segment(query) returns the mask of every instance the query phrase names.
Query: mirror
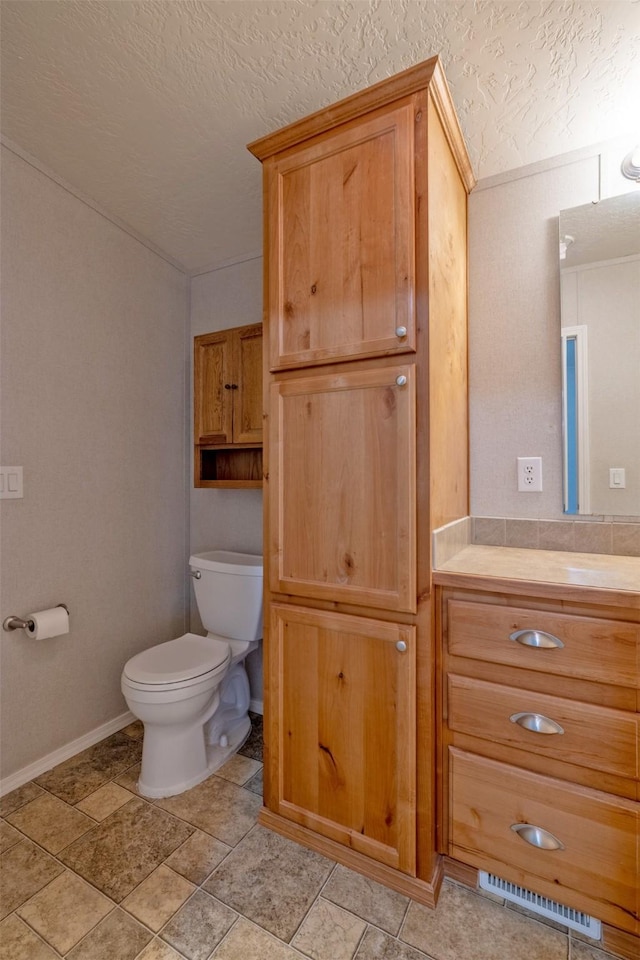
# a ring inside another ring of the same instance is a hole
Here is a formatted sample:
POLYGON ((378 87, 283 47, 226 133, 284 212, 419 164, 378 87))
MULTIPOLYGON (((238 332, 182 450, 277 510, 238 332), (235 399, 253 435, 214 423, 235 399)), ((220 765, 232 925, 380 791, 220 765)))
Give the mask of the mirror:
POLYGON ((640 191, 559 212, 563 395, 564 513, 637 517, 640 513, 640 191))

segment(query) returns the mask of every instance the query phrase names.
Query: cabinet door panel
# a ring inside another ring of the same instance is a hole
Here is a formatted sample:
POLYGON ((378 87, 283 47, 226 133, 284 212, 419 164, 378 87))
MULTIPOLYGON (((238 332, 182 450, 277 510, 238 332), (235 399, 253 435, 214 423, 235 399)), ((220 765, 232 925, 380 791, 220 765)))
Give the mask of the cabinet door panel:
POLYGON ((271 588, 274 592, 353 603, 391 610, 416 612, 415 438, 415 369, 407 365, 284 381, 272 385, 271 448, 274 454, 271 465, 274 495, 270 498, 272 539, 271 588))
POLYGON ((236 348, 237 352, 237 382, 238 388, 234 393, 234 417, 233 426, 235 443, 244 443, 261 442, 263 437, 262 358, 262 325, 239 332, 236 348))
POLYGON ((232 378, 234 362, 233 339, 227 330, 202 337, 197 337, 194 342, 194 414, 196 443, 204 444, 223 443, 231 443, 233 439, 233 421, 230 391, 225 391, 225 384, 230 384, 232 378))
POLYGON ((274 604, 271 612, 270 669, 274 692, 271 708, 276 710, 276 744, 271 744, 270 763, 276 772, 278 813, 387 864, 411 873, 415 870, 415 628, 305 608, 274 604), (395 646, 400 640, 407 646, 403 653, 395 646))
POLYGON ((369 122, 346 126, 344 130, 267 164, 270 201, 270 248, 272 252, 269 281, 271 342, 269 347, 272 370, 415 349, 415 310, 413 286, 415 252, 413 163, 414 119, 413 101, 383 111, 369 122), (404 337, 396 333, 397 327, 407 328, 404 337))

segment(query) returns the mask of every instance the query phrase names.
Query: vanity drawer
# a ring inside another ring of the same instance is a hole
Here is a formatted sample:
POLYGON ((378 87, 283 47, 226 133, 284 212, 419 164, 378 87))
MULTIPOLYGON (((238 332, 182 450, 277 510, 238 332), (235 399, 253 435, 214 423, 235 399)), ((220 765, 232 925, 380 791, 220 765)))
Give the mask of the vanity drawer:
POLYGON ((456 859, 492 872, 628 930, 637 931, 640 894, 638 887, 638 835, 640 804, 517 769, 505 764, 450 748, 449 854, 456 859))
POLYGON ((447 680, 448 726, 453 731, 589 768, 630 778, 638 777, 638 717, 634 714, 457 675, 449 674, 447 680))
POLYGON ((450 655, 503 664, 531 670, 634 688, 640 686, 639 673, 640 625, 628 622, 578 616, 471 601, 449 600, 447 606, 448 651, 450 655))

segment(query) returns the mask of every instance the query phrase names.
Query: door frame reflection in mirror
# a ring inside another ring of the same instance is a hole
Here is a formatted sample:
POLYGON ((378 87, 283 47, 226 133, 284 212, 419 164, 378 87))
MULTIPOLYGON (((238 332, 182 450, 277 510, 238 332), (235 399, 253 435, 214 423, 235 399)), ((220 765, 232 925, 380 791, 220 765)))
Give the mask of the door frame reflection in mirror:
POLYGON ((588 337, 586 324, 562 328, 563 429, 565 454, 563 468, 563 511, 567 514, 590 513, 590 464, 588 406, 588 337))

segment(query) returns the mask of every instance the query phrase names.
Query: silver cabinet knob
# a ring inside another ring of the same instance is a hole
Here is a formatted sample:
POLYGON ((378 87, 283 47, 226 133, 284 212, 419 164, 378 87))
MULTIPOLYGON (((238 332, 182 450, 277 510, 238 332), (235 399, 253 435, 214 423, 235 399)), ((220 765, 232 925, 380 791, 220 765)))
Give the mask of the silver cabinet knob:
POLYGON ((539 648, 564 648, 564 643, 559 638, 543 631, 528 629, 512 632, 508 638, 525 646, 539 648))
POLYGON ((396 642, 396 649, 400 652, 406 652, 407 648, 407 645, 405 641, 401 640, 400 640, 396 642))
POLYGON ((395 332, 397 337, 399 338, 403 338, 407 336, 407 328, 404 326, 398 326, 395 332))
POLYGON ((406 385, 407 381, 407 377, 404 375, 399 375, 396 379, 396 383, 398 386, 402 386, 406 385))
POLYGON ((520 838, 529 844, 537 848, 547 850, 555 850, 564 849, 564 844, 552 834, 543 828, 534 825, 523 823, 511 824, 511 830, 515 832, 520 838))
POLYGON ((523 728, 536 733, 551 735, 556 734, 564 734, 564 729, 559 723, 543 715, 529 712, 522 712, 510 715, 510 720, 523 728))

